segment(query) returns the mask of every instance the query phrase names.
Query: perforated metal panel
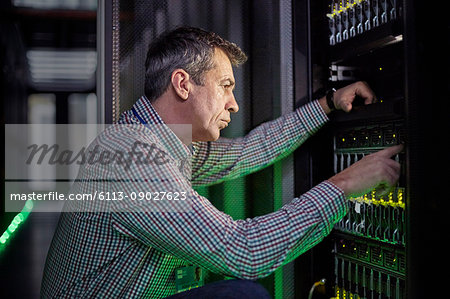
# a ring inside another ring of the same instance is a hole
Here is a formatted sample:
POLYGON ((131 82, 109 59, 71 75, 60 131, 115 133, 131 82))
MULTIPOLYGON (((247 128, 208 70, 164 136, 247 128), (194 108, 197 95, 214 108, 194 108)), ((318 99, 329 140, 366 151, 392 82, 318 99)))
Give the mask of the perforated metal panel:
MULTIPOLYGON (((114 17, 119 18, 118 24, 120 29, 118 44, 112 46, 117 48, 119 59, 118 73, 116 78, 113 71, 114 84, 118 84, 119 90, 119 106, 121 111, 130 107, 136 99, 143 95, 144 87, 144 65, 149 43, 162 32, 180 26, 186 25, 199 27, 216 32, 222 36, 238 44, 245 50, 247 19, 243 15, 246 1, 226 1, 222 0, 214 1, 203 0, 187 1, 170 0, 138 1, 116 1, 120 13, 114 17)), ((237 100, 243 100, 241 95, 246 87, 242 83, 237 86, 236 96, 237 100)), ((242 76, 245 67, 235 70, 236 74, 242 76)))
MULTIPOLYGON (((213 31, 225 38, 239 45, 249 56, 249 61, 233 71, 237 82, 235 96, 240 108, 239 113, 232 115, 232 121, 229 127, 222 131, 221 135, 227 137, 243 136, 259 123, 270 120, 293 109, 293 77, 291 1, 269 0, 246 1, 238 0, 143 0, 127 1, 113 0, 111 9, 112 19, 112 87, 111 103, 105 103, 112 115, 112 121, 116 120, 120 113, 129 108, 144 92, 145 60, 149 43, 162 32, 183 25, 194 26, 213 31)), ((272 212, 283 204, 292 199, 294 193, 293 168, 293 158, 288 158, 260 173, 198 190, 202 194, 208 198, 218 209, 222 210, 236 219, 242 219, 272 212)), ((260 281, 275 297, 282 298, 294 297, 293 264, 260 281)), ((206 282, 223 278, 211 274, 206 282)))

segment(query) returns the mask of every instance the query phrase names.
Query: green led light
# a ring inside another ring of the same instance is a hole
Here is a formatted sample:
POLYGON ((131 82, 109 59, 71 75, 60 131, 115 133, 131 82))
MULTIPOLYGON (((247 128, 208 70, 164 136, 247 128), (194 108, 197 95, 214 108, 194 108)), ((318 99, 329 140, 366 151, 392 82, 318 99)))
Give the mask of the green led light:
POLYGON ((6 246, 7 242, 11 238, 13 234, 27 218, 29 214, 32 210, 34 205, 32 201, 27 201, 21 212, 16 215, 13 219, 10 224, 0 237, 0 254, 4 247, 6 246))
POLYGON ((6 242, 9 238, 10 236, 8 232, 6 231, 5 231, 0 238, 0 243, 2 244, 6 243, 6 242))
POLYGON ((12 233, 16 230, 18 226, 16 224, 12 223, 8 226, 8 230, 11 234, 12 233))
POLYGON ((22 217, 18 216, 22 214, 17 214, 19 215, 15 216, 12 222, 12 224, 16 225, 16 226, 20 224, 22 222, 23 216, 22 217))

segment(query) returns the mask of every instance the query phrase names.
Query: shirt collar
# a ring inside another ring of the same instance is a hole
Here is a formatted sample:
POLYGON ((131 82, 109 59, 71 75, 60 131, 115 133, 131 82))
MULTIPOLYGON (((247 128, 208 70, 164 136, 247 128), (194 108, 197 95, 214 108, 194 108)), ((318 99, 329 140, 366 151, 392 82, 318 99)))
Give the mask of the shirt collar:
POLYGON ((142 121, 138 121, 141 123, 144 121, 146 126, 155 133, 162 144, 168 151, 173 158, 183 160, 187 158, 187 156, 192 155, 194 151, 193 145, 186 146, 175 134, 164 122, 150 102, 146 96, 142 96, 133 106, 133 108, 137 113, 142 121))
POLYGON ((143 96, 137 100, 133 107, 139 115, 145 122, 145 124, 164 124, 164 122, 154 108, 151 103, 146 97, 147 96, 143 96))

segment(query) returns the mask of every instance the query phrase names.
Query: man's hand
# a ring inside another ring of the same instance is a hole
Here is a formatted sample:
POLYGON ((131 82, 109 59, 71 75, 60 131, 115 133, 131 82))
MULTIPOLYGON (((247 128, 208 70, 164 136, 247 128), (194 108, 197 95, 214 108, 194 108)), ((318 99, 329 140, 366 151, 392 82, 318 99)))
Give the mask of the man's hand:
POLYGON ((337 90, 334 94, 333 101, 335 106, 337 110, 342 110, 346 112, 350 112, 352 108, 352 104, 356 96, 361 96, 364 100, 364 104, 371 104, 376 102, 376 97, 374 93, 365 81, 360 81, 355 83, 354 83, 337 90))
MULTIPOLYGON (((371 104, 377 102, 376 96, 367 83, 363 81, 359 81, 339 89, 334 93, 333 97, 333 101, 334 105, 337 110, 342 110, 346 112, 350 112, 353 106, 353 102, 357 96, 358 96, 364 99, 364 104, 371 104)), ((333 107, 329 107, 326 103, 326 98, 324 97, 318 100, 324 110, 327 114, 332 111, 333 107)))
POLYGON ((400 164, 390 158, 403 150, 403 145, 396 145, 366 156, 362 159, 329 179, 329 181, 333 183, 344 191, 345 195, 354 197, 363 195, 375 189, 382 195, 387 194, 396 184, 399 178, 400 172, 400 164))

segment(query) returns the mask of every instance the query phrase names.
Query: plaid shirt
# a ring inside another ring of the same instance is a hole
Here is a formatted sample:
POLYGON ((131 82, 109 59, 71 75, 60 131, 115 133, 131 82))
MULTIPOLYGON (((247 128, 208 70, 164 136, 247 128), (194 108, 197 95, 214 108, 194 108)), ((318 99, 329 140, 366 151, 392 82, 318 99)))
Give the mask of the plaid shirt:
MULTIPOLYGON (((289 262, 318 243, 329 233, 333 226, 346 212, 345 198, 342 190, 326 180, 273 213, 251 219, 235 220, 217 209, 205 198, 196 193, 191 187, 214 183, 248 174, 263 168, 288 155, 325 123, 328 119, 318 103, 314 101, 285 116, 258 126, 245 137, 233 139, 220 138, 217 142, 193 142, 193 150, 183 144, 168 129, 163 138, 152 133, 152 127, 120 130, 115 134, 100 134, 90 147, 97 145, 104 149, 130 149, 136 141, 147 144, 154 144, 170 154, 170 158, 175 160, 187 156, 191 162, 191 177, 187 179, 181 168, 172 163, 157 166, 153 164, 143 166, 136 163, 130 165, 126 175, 142 178, 125 183, 119 179, 111 188, 101 184, 87 183, 86 177, 97 183, 106 178, 117 177, 120 167, 100 163, 83 166, 73 188, 81 192, 115 190, 129 194, 138 190, 187 190, 188 208, 182 211, 149 209, 139 204, 126 212, 115 211, 108 213, 84 212, 62 213, 48 254, 41 291, 42 298, 70 298, 75 297, 94 298, 139 298, 143 297, 162 298, 175 293, 175 270, 180 267, 193 264, 223 275, 253 280, 267 276, 281 266, 289 262)), ((134 111, 123 112, 118 124, 139 124, 143 121, 149 125, 165 125, 146 98, 142 97, 133 105, 134 111)), ((168 207, 177 209, 178 201, 168 207)), ((112 208, 116 210, 125 206, 119 205, 112 208)))

